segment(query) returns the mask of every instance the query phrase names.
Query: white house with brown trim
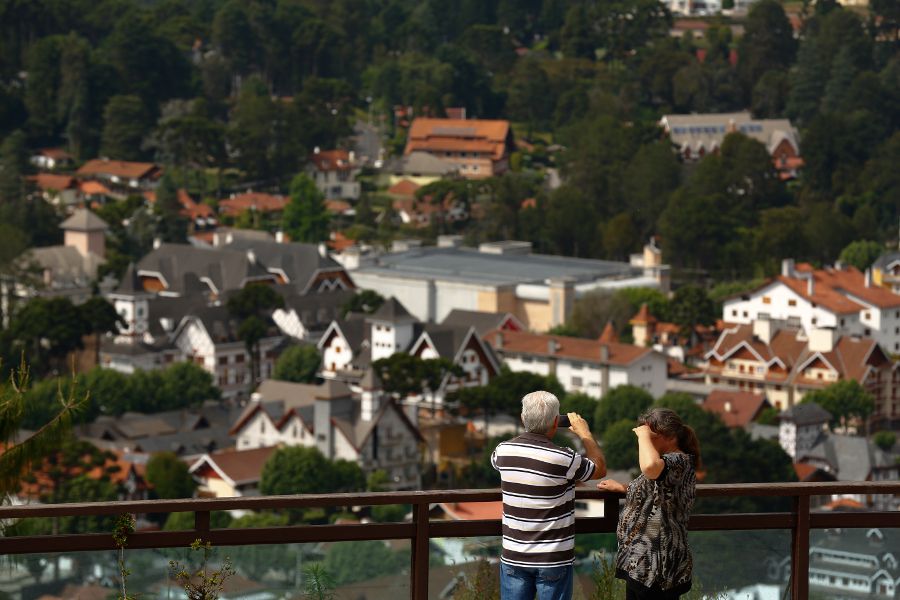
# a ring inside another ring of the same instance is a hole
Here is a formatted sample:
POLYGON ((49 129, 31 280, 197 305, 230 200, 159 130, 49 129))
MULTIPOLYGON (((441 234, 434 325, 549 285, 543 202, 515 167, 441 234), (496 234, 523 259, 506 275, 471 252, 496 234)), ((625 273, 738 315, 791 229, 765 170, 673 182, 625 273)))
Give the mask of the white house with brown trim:
POLYGON ((816 269, 806 263, 796 264, 791 260, 784 260, 779 276, 752 291, 737 295, 724 301, 722 319, 728 323, 750 324, 757 320, 784 321, 808 331, 813 329, 832 328, 840 335, 872 337, 888 352, 900 354, 900 296, 873 283, 870 271, 863 273, 851 266, 844 266, 816 269))
POLYGON ((277 448, 271 446, 248 449, 231 448, 204 454, 190 465, 189 472, 198 484, 198 495, 208 497, 238 497, 259 495, 259 487, 263 466, 277 448))
POLYGON ((765 395, 776 409, 785 410, 797 404, 805 394, 843 380, 856 380, 875 397, 875 417, 900 419, 900 399, 895 399, 893 391, 897 386, 897 367, 874 339, 839 334, 833 329, 813 329, 807 332, 800 328, 759 318, 753 324, 737 324, 723 331, 713 349, 706 354, 705 381, 711 385, 722 384, 765 395))
POLYGON ((510 370, 534 373, 540 375, 555 375, 567 391, 584 393, 598 399, 614 388, 623 385, 631 385, 644 389, 657 398, 665 393, 667 373, 667 360, 664 355, 651 349, 620 343, 563 336, 510 331, 492 331, 486 335, 485 339, 510 370))
POLYGON ((353 389, 343 382, 328 380, 319 385, 294 383, 272 380, 264 381, 231 429, 239 450, 279 444, 290 446, 316 447, 329 460, 342 459, 358 463, 366 475, 378 470, 384 470, 390 477, 390 489, 419 489, 421 485, 420 465, 424 441, 418 429, 395 402, 383 394, 380 383, 371 369, 353 389))

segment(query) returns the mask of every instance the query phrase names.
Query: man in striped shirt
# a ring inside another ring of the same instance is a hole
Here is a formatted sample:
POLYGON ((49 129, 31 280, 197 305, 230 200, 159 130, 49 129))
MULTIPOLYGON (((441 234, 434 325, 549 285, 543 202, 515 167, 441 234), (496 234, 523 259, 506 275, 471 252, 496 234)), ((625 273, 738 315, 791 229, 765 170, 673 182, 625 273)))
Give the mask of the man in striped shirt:
POLYGON ((503 504, 501 571, 501 600, 534 600, 536 593, 539 600, 567 600, 572 597, 574 572, 574 482, 602 478, 606 473, 605 460, 584 419, 575 413, 569 413, 570 429, 582 440, 586 457, 551 442, 559 425, 559 401, 552 393, 538 390, 523 397, 521 418, 526 432, 513 439, 499 444, 492 454, 492 465, 500 472, 503 504))

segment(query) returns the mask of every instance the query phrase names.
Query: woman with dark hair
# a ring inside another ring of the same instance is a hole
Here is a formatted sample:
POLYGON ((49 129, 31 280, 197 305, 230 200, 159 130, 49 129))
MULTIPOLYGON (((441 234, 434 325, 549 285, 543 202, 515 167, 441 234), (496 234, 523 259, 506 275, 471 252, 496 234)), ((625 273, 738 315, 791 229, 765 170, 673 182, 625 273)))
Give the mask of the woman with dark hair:
POLYGON ((641 416, 634 431, 637 437, 641 475, 626 486, 613 480, 600 481, 598 489, 626 493, 625 503, 621 513, 617 529, 618 549, 616 557, 616 577, 626 580, 626 600, 660 599, 664 600, 677 599, 691 588, 692 557, 687 538, 687 525, 695 500, 696 471, 701 465, 699 442, 694 430, 683 422, 675 412, 666 408, 653 408, 641 416))

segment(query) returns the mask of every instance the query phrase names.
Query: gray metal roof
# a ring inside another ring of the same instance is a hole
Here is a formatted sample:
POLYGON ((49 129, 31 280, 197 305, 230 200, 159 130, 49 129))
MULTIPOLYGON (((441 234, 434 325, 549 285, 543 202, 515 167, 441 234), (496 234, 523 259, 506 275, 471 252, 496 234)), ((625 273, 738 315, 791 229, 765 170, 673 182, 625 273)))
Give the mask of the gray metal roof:
POLYGON ((381 255, 374 265, 360 267, 355 273, 372 274, 419 279, 433 279, 480 283, 491 285, 531 283, 544 283, 551 279, 569 277, 578 282, 587 282, 602 279, 615 279, 636 277, 642 274, 641 270, 626 263, 600 260, 537 254, 498 254, 483 252, 470 248, 424 247, 403 252, 381 255))
POLYGON ((315 273, 319 270, 343 270, 342 266, 328 256, 322 256, 317 246, 313 244, 295 243, 279 243, 272 240, 260 240, 235 237, 226 245, 221 247, 230 250, 237 250, 245 254, 251 251, 261 266, 270 272, 274 269, 284 273, 290 284, 302 290, 306 287, 315 273))
POLYGON ((109 225, 102 219, 88 209, 80 208, 75 210, 71 216, 60 224, 60 228, 64 230, 81 231, 105 231, 109 229, 109 225))
POLYGON ((793 422, 797 425, 801 426, 827 423, 831 418, 831 414, 819 405, 813 402, 802 402, 784 411, 780 415, 780 419, 793 422))
POLYGON ((228 290, 240 289, 246 281, 273 277, 263 266, 250 260, 245 252, 237 249, 195 247, 188 244, 163 244, 141 259, 137 266, 138 272, 158 273, 162 275, 168 286, 167 291, 184 295, 188 293, 211 290, 200 278, 208 279, 220 294, 228 290))
POLYGON ((96 278, 98 267, 107 261, 91 251, 84 257, 75 247, 58 245, 60 246, 40 247, 30 249, 23 255, 21 260, 23 264, 35 263, 41 268, 50 272, 51 281, 49 285, 49 289, 64 289, 87 286, 96 278))
POLYGON ((440 324, 444 326, 455 327, 474 327, 479 335, 483 335, 492 330, 497 329, 511 313, 498 313, 459 309, 453 309, 447 315, 440 324))
POLYGON ((869 479, 873 468, 892 464, 887 455, 866 438, 862 437, 827 433, 821 436, 819 441, 815 446, 798 458, 809 458, 822 460, 833 466, 838 480, 847 481, 865 481, 869 479))
POLYGON ((393 323, 416 321, 416 320, 403 305, 403 304, 393 297, 389 297, 369 318, 370 320, 385 321, 393 323))

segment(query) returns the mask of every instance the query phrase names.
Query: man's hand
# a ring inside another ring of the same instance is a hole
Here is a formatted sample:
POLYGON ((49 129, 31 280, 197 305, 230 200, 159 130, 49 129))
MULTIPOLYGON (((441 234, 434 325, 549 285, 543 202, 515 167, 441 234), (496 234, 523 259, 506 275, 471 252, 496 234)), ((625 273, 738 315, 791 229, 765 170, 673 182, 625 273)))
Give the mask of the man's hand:
POLYGON ((601 481, 597 484, 597 488, 602 491, 606 491, 620 493, 625 493, 627 490, 626 486, 619 482, 611 479, 608 479, 601 481))
POLYGON ((581 416, 574 412, 571 412, 567 414, 571 424, 569 429, 583 440, 586 437, 593 437, 586 421, 581 416))

